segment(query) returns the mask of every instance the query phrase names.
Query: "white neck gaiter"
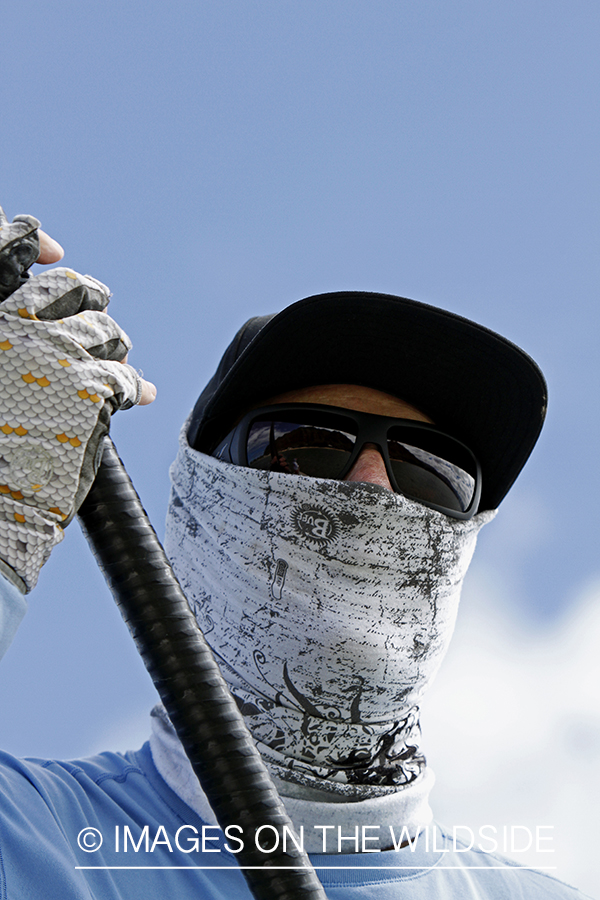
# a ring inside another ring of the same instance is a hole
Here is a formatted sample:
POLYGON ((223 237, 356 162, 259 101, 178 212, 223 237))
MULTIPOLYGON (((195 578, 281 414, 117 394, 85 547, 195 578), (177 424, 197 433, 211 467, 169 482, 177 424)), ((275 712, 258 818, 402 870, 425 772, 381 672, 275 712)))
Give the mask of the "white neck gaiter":
POLYGON ((453 630, 462 582, 473 552, 478 531, 495 513, 485 512, 464 523, 380 487, 255 470, 224 463, 188 447, 184 428, 171 474, 173 489, 168 515, 165 547, 183 588, 260 751, 283 795, 304 799, 361 801, 403 790, 424 776, 425 760, 419 748, 418 702, 441 663, 453 630))

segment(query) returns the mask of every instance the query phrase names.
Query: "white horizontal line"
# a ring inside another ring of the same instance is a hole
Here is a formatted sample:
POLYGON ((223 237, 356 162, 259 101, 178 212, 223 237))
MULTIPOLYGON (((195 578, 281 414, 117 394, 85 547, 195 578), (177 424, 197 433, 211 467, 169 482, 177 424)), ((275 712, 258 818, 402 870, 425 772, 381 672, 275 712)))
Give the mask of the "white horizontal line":
MULTIPOLYGON (((312 867, 317 870, 342 870, 346 871, 367 870, 412 870, 443 869, 460 871, 471 870, 499 869, 512 871, 516 869, 532 870, 555 870, 557 866, 446 866, 433 864, 428 866, 322 866, 316 865, 312 867)), ((184 870, 188 869, 201 870, 262 870, 266 871, 283 870, 309 870, 307 866, 200 866, 187 865, 183 866, 76 866, 75 870, 184 870)))

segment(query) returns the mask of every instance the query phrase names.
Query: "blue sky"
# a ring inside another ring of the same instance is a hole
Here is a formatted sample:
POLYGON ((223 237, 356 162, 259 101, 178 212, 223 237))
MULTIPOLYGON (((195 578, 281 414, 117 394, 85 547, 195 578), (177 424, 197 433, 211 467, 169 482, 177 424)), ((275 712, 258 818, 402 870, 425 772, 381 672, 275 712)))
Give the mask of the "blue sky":
MULTIPOLYGON (((167 468, 175 453, 178 428, 235 330, 248 316, 275 311, 310 293, 346 288, 387 291, 449 308, 503 333, 539 361, 549 381, 550 405, 546 429, 523 475, 480 540, 479 560, 509 616, 530 636, 565 628, 598 576, 598 301, 598 48, 600 9, 595 2, 432 2, 329 0, 213 0, 86 3, 35 0, 3 9, 2 135, 0 201, 9 215, 32 212, 66 248, 65 264, 104 280, 114 290, 111 312, 134 339, 131 361, 159 386, 154 406, 118 415, 113 436, 160 533, 168 492, 167 468)), ((152 699, 152 690, 75 524, 40 578, 27 621, 2 666, 4 746, 15 753, 73 755, 102 747, 120 723, 126 741, 152 699)))

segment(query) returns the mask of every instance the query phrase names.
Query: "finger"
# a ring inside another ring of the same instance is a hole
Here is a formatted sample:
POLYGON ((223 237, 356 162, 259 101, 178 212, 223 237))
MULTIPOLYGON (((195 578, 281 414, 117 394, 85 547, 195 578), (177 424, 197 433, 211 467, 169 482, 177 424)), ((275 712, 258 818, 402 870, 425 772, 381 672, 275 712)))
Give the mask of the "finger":
MULTIPOLYGON (((145 380, 139 375, 142 386, 142 391, 138 405, 142 406, 151 404, 155 400, 157 393, 157 389, 154 384, 145 380)), ((128 364, 128 352, 125 357, 119 361, 123 364, 128 364)))
POLYGON ((62 259, 64 255, 64 251, 61 245, 40 229, 38 232, 40 245, 40 251, 37 262, 41 264, 48 264, 57 262, 62 259))
POLYGON ((142 379, 142 392, 141 397, 139 401, 140 406, 148 405, 153 402, 156 397, 157 391, 155 385, 142 379))
POLYGON ((108 287, 92 277, 79 274, 67 268, 57 267, 45 270, 25 281, 5 302, 4 309, 10 312, 17 312, 19 316, 47 320, 69 318, 81 312, 98 312, 104 310, 108 304, 111 292, 108 287))

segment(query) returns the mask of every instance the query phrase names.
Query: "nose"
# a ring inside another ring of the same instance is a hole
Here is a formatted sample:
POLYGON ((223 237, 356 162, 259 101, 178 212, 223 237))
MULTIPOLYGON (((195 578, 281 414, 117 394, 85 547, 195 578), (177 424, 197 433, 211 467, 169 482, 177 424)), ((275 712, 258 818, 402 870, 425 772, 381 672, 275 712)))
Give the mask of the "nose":
POLYGON ((366 443, 362 449, 350 470, 344 478, 345 481, 354 482, 365 482, 381 486, 393 492, 393 489, 389 480, 382 455, 376 445, 372 443, 366 443))

